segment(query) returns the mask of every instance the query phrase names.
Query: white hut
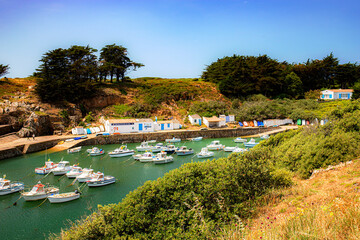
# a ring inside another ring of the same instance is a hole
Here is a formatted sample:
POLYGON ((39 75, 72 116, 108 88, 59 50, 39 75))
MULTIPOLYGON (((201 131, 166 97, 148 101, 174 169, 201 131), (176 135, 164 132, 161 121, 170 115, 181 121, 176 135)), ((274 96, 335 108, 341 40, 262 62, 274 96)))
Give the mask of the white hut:
POLYGON ((193 114, 195 115, 188 115, 188 118, 191 124, 194 125, 200 125, 201 127, 201 117, 197 114, 193 114))
POLYGON ((203 122, 207 127, 212 128, 222 127, 226 125, 225 121, 227 121, 223 118, 219 118, 215 116, 209 118, 207 117, 203 117, 203 122))
POLYGON ((154 123, 152 119, 107 119, 109 120, 105 120, 105 130, 111 134, 118 133, 128 133, 147 132, 153 132, 154 130, 154 123))

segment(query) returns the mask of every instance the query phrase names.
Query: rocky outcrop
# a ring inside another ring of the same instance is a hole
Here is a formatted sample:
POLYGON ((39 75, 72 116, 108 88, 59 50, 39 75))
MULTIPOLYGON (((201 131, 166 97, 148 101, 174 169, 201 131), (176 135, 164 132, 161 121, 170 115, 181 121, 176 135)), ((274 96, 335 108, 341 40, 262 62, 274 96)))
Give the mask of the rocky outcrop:
POLYGON ((34 134, 36 135, 34 136, 51 135, 53 132, 53 127, 51 123, 49 115, 38 115, 33 112, 30 116, 24 123, 22 129, 16 134, 20 137, 30 137, 34 134))
POLYGON ((93 98, 83 100, 82 103, 86 109, 91 110, 93 109, 104 108, 111 105, 118 104, 122 104, 125 102, 125 98, 121 96, 121 93, 117 91, 113 91, 110 89, 104 89, 103 91, 99 91, 93 98))

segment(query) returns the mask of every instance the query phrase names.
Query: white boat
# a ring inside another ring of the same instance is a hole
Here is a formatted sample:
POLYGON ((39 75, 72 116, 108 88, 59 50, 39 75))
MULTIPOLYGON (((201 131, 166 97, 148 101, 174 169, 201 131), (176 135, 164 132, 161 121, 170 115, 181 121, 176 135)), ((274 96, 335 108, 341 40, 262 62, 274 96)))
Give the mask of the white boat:
POLYGON ((93 174, 93 169, 84 168, 83 170, 82 168, 82 173, 76 177, 76 180, 80 182, 80 183, 85 182, 92 179, 94 172, 93 174))
POLYGON ((234 142, 237 143, 245 143, 247 140, 243 138, 239 137, 238 136, 235 140, 234 138, 234 142))
POLYGON ((6 179, 0 178, 0 195, 5 195, 20 191, 24 189, 24 183, 20 182, 11 182, 11 181, 6 179))
POLYGON ((146 142, 151 143, 156 143, 156 140, 149 140, 146 142))
POLYGON ((76 139, 70 138, 72 139, 66 139, 65 142, 71 142, 75 140, 76 139))
POLYGON ((204 138, 202 137, 194 137, 196 138, 192 138, 189 140, 194 141, 200 141, 204 138))
POLYGON ((159 152, 162 150, 160 149, 159 149, 154 146, 149 145, 148 142, 142 142, 141 145, 136 147, 137 151, 141 152, 142 151, 146 151, 159 152))
POLYGON ((147 162, 152 162, 152 161, 155 157, 155 155, 151 152, 145 152, 145 153, 141 155, 138 159, 139 161, 144 163, 147 162))
POLYGON ((224 150, 226 152, 232 152, 237 148, 235 147, 225 147, 224 150))
POLYGON ((271 137, 267 134, 263 135, 261 135, 260 138, 264 140, 267 139, 269 139, 271 137))
POLYGON ((179 156, 189 155, 194 153, 194 150, 190 148, 185 147, 187 146, 183 146, 181 147, 174 152, 179 156))
POLYGON ((136 152, 133 150, 129 150, 126 145, 124 145, 119 148, 118 148, 111 152, 109 154, 110 157, 121 157, 133 155, 136 152))
POLYGON ((173 145, 168 145, 166 146, 161 148, 161 151, 164 151, 169 154, 175 153, 175 152, 178 148, 173 145))
POLYGON ((235 153, 242 153, 248 151, 247 149, 243 148, 236 147, 232 152, 235 153))
POLYGON ((40 182, 34 186, 29 192, 25 192, 21 193, 21 195, 25 200, 26 201, 34 201, 47 198, 49 196, 52 194, 58 193, 59 191, 59 189, 54 187, 46 187, 42 184, 40 182))
POLYGON ((167 156, 167 153, 165 152, 161 152, 160 154, 159 152, 153 160, 153 163, 156 164, 163 164, 173 162, 173 157, 171 156, 167 156))
POLYGON ((165 142, 170 143, 182 142, 181 141, 181 140, 182 139, 173 137, 172 139, 166 139, 165 142))
POLYGON ((251 138, 248 142, 244 143, 244 146, 247 147, 253 147, 259 143, 256 143, 255 139, 251 138))
POLYGON ((80 175, 82 174, 82 168, 78 166, 76 166, 74 165, 71 170, 66 173, 66 176, 69 178, 75 178, 80 175))
POLYGON ((53 194, 49 196, 48 197, 48 201, 49 199, 50 203, 61 203, 70 201, 75 200, 79 198, 80 198, 80 193, 76 191, 75 192, 71 192, 58 194, 53 194))
POLYGON ((72 169, 72 165, 71 167, 68 161, 60 161, 57 166, 56 168, 52 169, 52 173, 56 176, 57 175, 63 175, 65 174, 72 169))
POLYGON ((53 163, 52 161, 48 160, 49 161, 45 161, 45 165, 43 167, 35 168, 35 173, 38 174, 44 175, 49 173, 50 172, 55 168, 57 167, 57 164, 53 163))
POLYGON ((80 152, 81 151, 81 147, 82 146, 70 149, 67 150, 67 153, 73 153, 80 152))
POLYGON ((100 172, 98 172, 94 174, 93 178, 87 181, 86 181, 88 186, 91 187, 95 187, 102 186, 110 184, 115 183, 116 180, 115 177, 111 176, 104 176, 104 174, 100 172))
POLYGON ((89 151, 90 156, 96 156, 104 154, 106 152, 102 149, 100 149, 96 147, 93 147, 90 152, 89 151))
POLYGON ((223 149, 225 146, 221 144, 220 145, 220 141, 216 140, 214 141, 213 141, 208 145, 207 146, 208 150, 223 150, 223 149))
POLYGON ((214 152, 208 151, 208 148, 204 147, 206 148, 202 148, 201 150, 197 155, 198 158, 205 158, 212 157, 214 156, 214 152))

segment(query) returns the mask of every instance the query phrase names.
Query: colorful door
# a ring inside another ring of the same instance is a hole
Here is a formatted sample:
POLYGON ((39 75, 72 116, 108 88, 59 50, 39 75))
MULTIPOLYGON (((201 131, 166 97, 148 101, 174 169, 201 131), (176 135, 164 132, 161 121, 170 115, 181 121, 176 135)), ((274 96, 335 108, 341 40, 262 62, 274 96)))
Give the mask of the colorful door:
POLYGON ((164 130, 164 124, 161 124, 161 130, 164 130))
POLYGON ((139 131, 142 131, 143 129, 143 124, 139 124, 139 131))
POLYGON ((226 116, 226 122, 230 122, 230 117, 228 116, 226 116))
POLYGON ((201 127, 201 119, 199 119, 199 124, 201 127))

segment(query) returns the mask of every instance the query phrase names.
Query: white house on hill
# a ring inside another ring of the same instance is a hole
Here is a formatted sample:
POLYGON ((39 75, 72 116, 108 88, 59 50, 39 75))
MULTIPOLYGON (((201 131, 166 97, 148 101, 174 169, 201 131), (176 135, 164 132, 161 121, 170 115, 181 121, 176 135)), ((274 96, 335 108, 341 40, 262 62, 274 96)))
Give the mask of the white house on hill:
POLYGON ((331 89, 327 90, 321 91, 321 94, 320 99, 324 100, 328 100, 345 99, 351 99, 353 93, 353 89, 331 89))
POLYGON ((119 133, 128 133, 149 132, 154 132, 154 123, 152 119, 108 119, 104 121, 104 123, 106 132, 109 132, 110 134, 119 133))
POLYGON ((225 121, 227 121, 223 118, 219 118, 215 116, 209 118, 207 117, 203 117, 203 122, 207 127, 211 128, 222 127, 226 125, 225 121))
POLYGON ((178 129, 180 128, 180 124, 178 120, 169 120, 167 121, 156 121, 154 124, 154 129, 155 131, 168 130, 173 130, 178 129))
POLYGON ((193 114, 195 115, 188 115, 188 118, 191 124, 194 125, 200 125, 201 127, 201 117, 197 114, 193 114))

